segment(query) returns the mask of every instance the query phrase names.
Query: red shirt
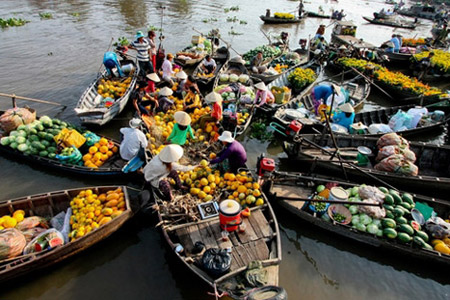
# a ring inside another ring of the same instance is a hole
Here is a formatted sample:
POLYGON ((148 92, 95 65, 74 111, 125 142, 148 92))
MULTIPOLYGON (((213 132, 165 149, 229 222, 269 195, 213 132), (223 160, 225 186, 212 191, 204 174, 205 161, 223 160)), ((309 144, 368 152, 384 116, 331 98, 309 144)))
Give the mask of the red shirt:
POLYGON ((222 119, 222 106, 221 102, 215 102, 213 105, 213 109, 211 113, 211 116, 215 118, 219 121, 222 119))
POLYGON ((156 89, 155 88, 155 83, 153 81, 149 80, 148 81, 148 85, 145 89, 145 92, 148 93, 154 93, 156 89))

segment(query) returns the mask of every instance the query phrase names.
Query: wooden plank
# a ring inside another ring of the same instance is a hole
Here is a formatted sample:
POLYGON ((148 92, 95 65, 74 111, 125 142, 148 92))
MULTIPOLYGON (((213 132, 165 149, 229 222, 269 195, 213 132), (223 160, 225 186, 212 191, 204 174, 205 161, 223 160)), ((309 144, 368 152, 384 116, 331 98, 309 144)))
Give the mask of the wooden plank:
POLYGON ((237 246, 241 244, 239 240, 236 235, 237 235, 237 233, 235 230, 234 232, 230 232, 229 234, 229 238, 231 241, 233 245, 233 246, 237 246))
POLYGON ((232 260, 230 268, 230 271, 232 271, 240 268, 245 265, 244 264, 242 260, 236 251, 233 251, 231 252, 232 260))
POLYGON ((251 242, 246 245, 245 245, 247 252, 251 254, 252 260, 265 260, 269 259, 270 252, 268 247, 264 240, 260 239, 259 240, 251 242))
POLYGON ((218 246, 217 242, 211 229, 210 228, 210 224, 208 223, 198 224, 199 231, 202 238, 202 241, 205 245, 206 249, 213 248, 217 248, 218 246))
POLYGON ((260 209, 256 211, 252 212, 250 219, 253 228, 258 227, 261 231, 262 237, 263 237, 267 238, 272 236, 272 230, 267 220, 260 209))
POLYGON ((258 239, 258 235, 255 232, 248 219, 249 218, 243 218, 242 222, 246 227, 244 232, 239 232, 237 235, 241 243, 247 243, 258 239))
POLYGON ((187 256, 189 256, 190 255, 193 248, 193 244, 188 232, 186 228, 181 228, 176 231, 176 234, 178 237, 185 250, 187 256))
POLYGON ((280 197, 296 198, 298 197, 303 198, 301 197, 306 198, 310 195, 311 192, 311 188, 307 188, 299 186, 282 185, 278 185, 274 184, 271 190, 271 193, 275 194, 280 197))
MULTIPOLYGON (((198 225, 191 225, 193 226, 186 227, 187 232, 191 240, 193 246, 197 241, 202 241, 202 238, 199 231, 198 225)), ((191 248, 190 250, 192 250, 191 248)))
POLYGON ((242 265, 240 266, 246 266, 253 260, 252 258, 252 254, 248 252, 245 246, 244 245, 240 245, 233 248, 233 252, 239 256, 242 262, 242 265))
POLYGON ((232 247, 232 242, 228 239, 227 241, 223 241, 221 231, 222 233, 222 231, 219 224, 219 220, 215 220, 209 223, 211 229, 217 244, 219 248, 224 249, 230 247, 232 247))

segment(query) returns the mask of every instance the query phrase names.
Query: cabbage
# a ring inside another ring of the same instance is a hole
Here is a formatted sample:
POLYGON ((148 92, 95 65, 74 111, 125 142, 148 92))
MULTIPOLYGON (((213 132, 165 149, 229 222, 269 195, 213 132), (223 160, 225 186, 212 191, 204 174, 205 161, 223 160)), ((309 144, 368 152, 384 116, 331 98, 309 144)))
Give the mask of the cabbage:
POLYGON ((356 225, 360 223, 360 217, 357 215, 353 216, 352 215, 351 223, 354 225, 356 225))
POLYGON ((23 144, 26 143, 26 139, 24 137, 18 136, 20 137, 17 137, 15 141, 19 144, 23 144))
POLYGON ((383 235, 383 231, 380 229, 378 229, 376 233, 377 238, 378 237, 382 237, 383 235))
POLYGON ((15 141, 17 137, 15 136, 11 136, 10 134, 9 139, 9 143, 11 143, 15 142, 15 141))
POLYGON ((13 149, 17 149, 18 145, 18 143, 14 142, 13 141, 10 145, 11 148, 13 149))
POLYGON ((229 97, 233 99, 236 98, 236 94, 234 92, 230 92, 229 95, 229 97))
POLYGON ((239 77, 239 82, 243 83, 244 84, 248 82, 249 78, 249 76, 245 74, 241 74, 239 77))
POLYGON ((365 232, 366 230, 366 226, 364 224, 360 223, 359 223, 357 225, 356 223, 356 228, 357 230, 365 232))
POLYGON ((372 223, 371 222, 368 226, 367 224, 366 230, 368 233, 375 234, 378 232, 378 226, 372 223))
POLYGON ((232 82, 237 82, 239 78, 239 76, 235 74, 231 74, 229 77, 229 81, 232 82))
POLYGON ((354 205, 352 205, 349 207, 349 211, 350 211, 352 215, 354 215, 358 213, 358 206, 354 205))
POLYGON ((13 131, 11 131, 9 135, 12 136, 19 136, 19 132, 15 130, 13 131))
POLYGON ((9 137, 2 137, 0 141, 0 142, 2 146, 6 146, 10 144, 10 140, 9 137))
POLYGON ((23 144, 19 144, 17 147, 18 150, 22 152, 24 152, 28 150, 28 146, 24 143, 23 144))
POLYGON ((227 74, 221 74, 220 76, 220 80, 221 82, 225 82, 229 81, 229 75, 227 74))
POLYGON ((372 221, 372 219, 366 214, 361 214, 359 215, 360 221, 361 223, 365 225, 367 225, 371 223, 372 221))
POLYGON ((22 137, 26 137, 27 135, 27 133, 23 130, 19 130, 17 135, 22 137))
POLYGON ((378 219, 373 219, 372 222, 372 224, 374 224, 379 227, 381 227, 381 221, 378 219))

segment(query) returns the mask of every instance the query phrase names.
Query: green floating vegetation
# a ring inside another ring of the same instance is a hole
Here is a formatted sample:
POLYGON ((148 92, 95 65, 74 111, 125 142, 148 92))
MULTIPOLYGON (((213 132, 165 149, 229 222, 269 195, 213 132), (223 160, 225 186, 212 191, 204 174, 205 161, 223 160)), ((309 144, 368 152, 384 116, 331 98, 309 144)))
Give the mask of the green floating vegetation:
POLYGON ((52 19, 53 17, 53 15, 51 13, 47 12, 43 13, 39 13, 39 15, 41 18, 42 19, 52 19))
POLYGON ((29 21, 19 18, 14 18, 4 19, 0 18, 0 26, 1 28, 14 27, 22 26, 31 21, 29 21))
POLYGON ((123 36, 118 38, 118 42, 116 42, 115 41, 114 46, 118 47, 116 46, 126 46, 130 45, 130 44, 129 40, 125 37, 124 38, 123 36))
POLYGON ((239 11, 239 6, 233 6, 229 8, 224 8, 224 12, 227 13, 231 11, 239 11))
POLYGON ((216 22, 219 20, 215 18, 210 18, 208 19, 203 19, 202 22, 207 23, 212 22, 216 22))
POLYGON ((233 30, 232 30, 227 33, 230 35, 243 35, 243 33, 237 32, 233 30))
POLYGON ((149 25, 147 28, 148 31, 162 32, 162 28, 156 27, 152 25, 149 25))
POLYGON ((74 13, 70 13, 71 16, 78 17, 80 16, 80 13, 76 12, 72 12, 74 13))
POLYGON ((273 132, 267 130, 267 127, 265 123, 261 122, 255 122, 251 124, 251 128, 250 137, 253 138, 257 139, 264 142, 265 141, 269 141, 273 139, 273 132))

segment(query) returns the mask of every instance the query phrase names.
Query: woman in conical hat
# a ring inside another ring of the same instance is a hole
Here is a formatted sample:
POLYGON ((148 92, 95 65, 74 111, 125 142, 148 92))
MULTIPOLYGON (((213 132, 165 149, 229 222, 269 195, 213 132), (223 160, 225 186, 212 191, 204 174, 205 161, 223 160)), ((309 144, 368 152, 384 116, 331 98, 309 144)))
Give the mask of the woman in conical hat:
POLYGON ((350 103, 344 103, 338 107, 338 110, 340 110, 340 112, 334 115, 332 119, 332 122, 340 125, 343 126, 349 130, 350 130, 350 127, 353 123, 355 116, 354 108, 352 107, 350 103))
POLYGON ((166 141, 173 144, 184 145, 186 142, 188 135, 190 135, 191 139, 195 139, 194 133, 190 125, 191 123, 191 118, 186 112, 182 111, 178 111, 174 114, 174 118, 176 122, 173 128, 171 133, 168 137, 166 141))

